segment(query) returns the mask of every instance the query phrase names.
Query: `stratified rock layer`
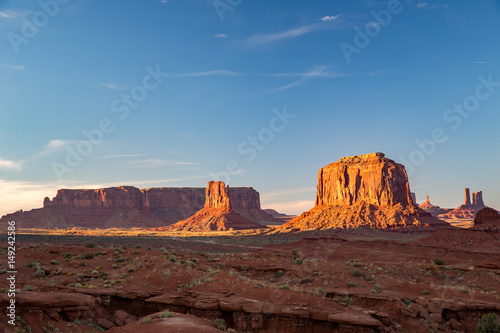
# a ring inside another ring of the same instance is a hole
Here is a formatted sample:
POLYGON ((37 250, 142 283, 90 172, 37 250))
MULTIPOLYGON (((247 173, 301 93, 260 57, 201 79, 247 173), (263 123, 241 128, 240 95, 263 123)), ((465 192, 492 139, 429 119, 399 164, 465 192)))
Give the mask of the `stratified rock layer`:
MULTIPOLYGON (((260 201, 248 200, 247 196, 255 190, 248 188, 246 192, 239 188, 234 189, 227 186, 222 182, 216 182, 212 181, 208 183, 206 190, 206 201, 203 209, 187 219, 171 225, 167 230, 172 231, 188 231, 193 232, 222 231, 252 229, 256 229, 266 227, 239 213, 241 211, 260 209, 260 201)), ((268 215, 269 219, 273 218, 262 211, 262 215, 268 215)))
POLYGON ((451 219, 473 219, 476 215, 481 209, 486 208, 483 201, 482 191, 472 193, 472 203, 470 197, 470 192, 469 188, 464 188, 464 204, 448 212, 440 217, 451 219))
POLYGON ((474 219, 474 229, 480 230, 495 231, 500 231, 500 214, 495 210, 491 208, 482 208, 476 215, 474 219))
POLYGON ((284 229, 316 229, 366 227, 376 228, 425 227, 437 228, 449 226, 448 224, 431 216, 430 214, 415 206, 412 199, 407 176, 404 166, 386 158, 383 153, 375 153, 365 155, 345 157, 321 169, 318 174, 318 181, 316 201, 316 207, 283 225, 284 229))
MULTIPOLYGON (((77 227, 90 228, 118 228, 143 227, 150 228, 170 225, 191 216, 204 207, 205 199, 205 188, 156 188, 140 189, 130 186, 121 186, 108 188, 86 190, 64 189, 59 190, 53 199, 45 198, 43 208, 26 211, 21 211, 1 217, 0 223, 15 220, 17 228, 67 228, 77 227)), ((251 220, 265 224, 268 221, 276 221, 273 217, 260 210, 260 204, 259 193, 252 188, 233 188, 231 192, 234 211, 251 220)))

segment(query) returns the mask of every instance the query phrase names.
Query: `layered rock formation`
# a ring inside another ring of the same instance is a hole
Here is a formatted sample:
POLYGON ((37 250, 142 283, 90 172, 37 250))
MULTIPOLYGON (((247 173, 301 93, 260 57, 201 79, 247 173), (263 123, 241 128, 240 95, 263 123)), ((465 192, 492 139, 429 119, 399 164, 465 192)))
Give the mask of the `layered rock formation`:
MULTIPOLYGON (((194 232, 238 230, 264 228, 264 226, 249 218, 240 213, 251 211, 257 216, 256 209, 260 210, 260 200, 258 200, 258 193, 250 188, 245 191, 241 188, 230 188, 220 181, 216 182, 210 181, 207 186, 206 191, 206 201, 203 209, 187 219, 176 223, 170 226, 167 230, 172 231, 189 231, 194 232), (255 200, 246 200, 251 197, 255 200), (253 192, 257 193, 256 198, 253 192)), ((273 218, 262 211, 261 216, 268 215, 269 219, 273 218)))
POLYGON ((474 229, 480 230, 495 231, 500 231, 500 214, 495 210, 491 208, 482 208, 476 215, 474 219, 474 229))
POLYGON ((431 216, 430 214, 415 206, 411 197, 407 175, 403 165, 398 164, 388 158, 382 153, 375 153, 365 155, 345 157, 319 170, 316 201, 316 207, 283 225, 283 229, 314 229, 368 227, 376 228, 427 227, 436 228, 449 226, 448 224, 431 216))
POLYGON ((432 205, 431 203, 428 195, 426 195, 426 200, 423 204, 419 205, 419 207, 432 215, 432 216, 437 217, 442 214, 445 214, 451 210, 452 209, 445 209, 435 205, 432 205))
MULTIPOLYGON (((59 228, 82 227, 86 228, 139 227, 151 228, 169 225, 189 217, 204 207, 205 199, 205 188, 156 188, 140 189, 130 186, 121 186, 119 187, 85 190, 60 189, 53 199, 45 198, 43 208, 24 212, 20 211, 4 216, 0 221, 0 223, 15 219, 17 228, 59 228)), ((232 204, 235 211, 249 219, 263 223, 276 220, 261 210, 260 205, 259 193, 251 188, 233 188, 232 192, 232 204)))
POLYGON ((483 201, 482 191, 472 193, 472 203, 471 201, 470 192, 469 188, 464 188, 464 204, 455 209, 448 212, 439 217, 450 219, 473 219, 479 210, 486 207, 483 201))

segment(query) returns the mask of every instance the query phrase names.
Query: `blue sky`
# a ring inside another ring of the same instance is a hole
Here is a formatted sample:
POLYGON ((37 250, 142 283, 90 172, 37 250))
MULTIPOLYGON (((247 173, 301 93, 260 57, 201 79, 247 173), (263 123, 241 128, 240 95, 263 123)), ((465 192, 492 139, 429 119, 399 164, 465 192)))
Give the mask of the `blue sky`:
POLYGON ((483 190, 486 204, 500 209, 500 184, 499 180, 500 66, 500 1, 299 1, 224 0, 212 1, 197 0, 131 1, 63 0, 28 1, 0 1, 0 214, 41 206, 44 196, 54 197, 57 188, 87 188, 124 185, 141 187, 184 186, 204 187, 214 174, 231 171, 227 179, 231 186, 252 186, 260 192, 263 205, 288 213, 299 213, 313 207, 318 169, 345 156, 377 152, 406 165, 410 172, 410 185, 421 203, 428 193, 433 203, 445 207, 456 207, 463 202, 463 187, 470 187, 472 191, 483 190), (432 142, 419 148, 415 140, 432 142), (67 161, 69 152, 79 155, 67 161))

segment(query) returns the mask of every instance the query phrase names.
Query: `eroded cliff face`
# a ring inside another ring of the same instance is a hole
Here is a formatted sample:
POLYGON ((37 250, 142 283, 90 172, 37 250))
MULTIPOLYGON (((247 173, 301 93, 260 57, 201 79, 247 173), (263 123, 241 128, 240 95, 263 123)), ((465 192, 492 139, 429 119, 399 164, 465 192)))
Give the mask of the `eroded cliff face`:
POLYGON ((316 200, 316 207, 283 225, 283 229, 315 229, 364 227, 379 228, 403 228, 441 227, 448 226, 448 224, 433 217, 415 205, 412 200, 407 175, 403 165, 399 164, 385 157, 382 152, 357 156, 345 157, 321 169, 318 174, 318 180, 316 200))
POLYGON ((260 209, 259 193, 252 188, 231 188, 220 181, 211 181, 207 184, 206 193, 206 201, 203 209, 185 220, 177 222, 169 227, 168 230, 173 231, 185 231, 196 232, 219 231, 238 230, 264 228, 264 226, 258 218, 261 217, 270 221, 275 219, 260 209))
POLYGON ((345 157, 319 170, 316 203, 317 206, 324 205, 329 205, 350 206, 355 204, 361 202, 378 206, 390 206, 400 203, 404 205, 412 205, 412 201, 406 172, 403 166, 388 159, 381 153, 375 153, 357 156, 345 157))
MULTIPOLYGON (((204 207, 205 203, 218 207, 229 206, 229 198, 226 187, 213 181, 213 187, 209 189, 201 188, 156 188, 140 189, 130 186, 125 186, 97 189, 84 189, 80 190, 68 189, 58 190, 54 199, 44 198, 44 208, 18 212, 4 216, 0 221, 15 220, 20 228, 54 228, 83 227, 87 228, 136 227, 156 227, 167 226, 190 217, 204 207)), ((251 188, 231 188, 230 194, 232 206, 247 218, 260 222, 273 221, 273 217, 260 210, 259 193, 251 188)))
POLYGON ((500 215, 495 209, 489 208, 484 208, 479 210, 475 216, 474 221, 474 229, 481 230, 492 231, 496 231, 496 232, 500 231, 500 215))

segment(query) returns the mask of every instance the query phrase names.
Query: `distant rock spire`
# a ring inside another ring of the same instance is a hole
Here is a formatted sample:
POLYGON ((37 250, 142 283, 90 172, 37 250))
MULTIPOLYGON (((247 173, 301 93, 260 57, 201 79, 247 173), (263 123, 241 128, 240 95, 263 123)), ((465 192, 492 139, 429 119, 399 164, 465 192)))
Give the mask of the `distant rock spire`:
POLYGON ((470 190, 469 188, 465 188, 464 191, 465 198, 464 203, 464 205, 469 205, 471 204, 470 195, 470 190))

